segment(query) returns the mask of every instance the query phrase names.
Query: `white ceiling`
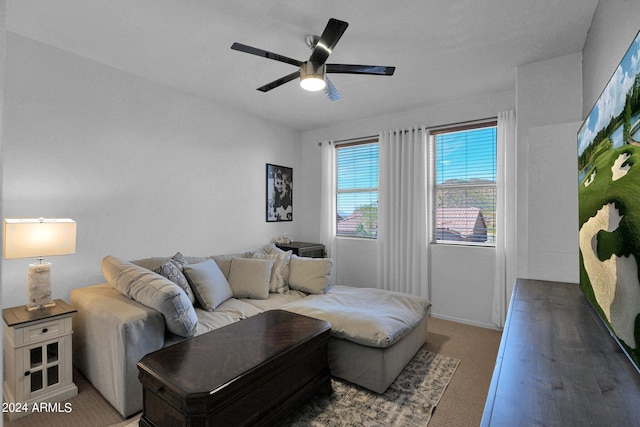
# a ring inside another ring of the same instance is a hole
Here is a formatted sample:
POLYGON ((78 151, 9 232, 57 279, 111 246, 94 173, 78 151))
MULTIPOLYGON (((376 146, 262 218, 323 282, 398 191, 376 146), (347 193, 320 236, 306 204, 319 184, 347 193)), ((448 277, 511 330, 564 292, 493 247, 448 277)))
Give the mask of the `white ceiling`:
POLYGON ((582 50, 598 0, 413 0, 409 1, 349 0, 289 0, 6 0, 7 30, 181 90, 196 94, 302 131, 469 97, 515 89, 515 66, 578 52, 582 50), (231 50, 230 46, 236 41, 304 61, 311 54, 304 41, 307 34, 320 34, 331 17, 346 21, 350 24, 327 62, 397 66, 393 77, 332 74, 331 79, 344 99, 332 103, 321 93, 305 92, 295 80, 264 94, 255 88, 295 71, 294 66, 231 50))

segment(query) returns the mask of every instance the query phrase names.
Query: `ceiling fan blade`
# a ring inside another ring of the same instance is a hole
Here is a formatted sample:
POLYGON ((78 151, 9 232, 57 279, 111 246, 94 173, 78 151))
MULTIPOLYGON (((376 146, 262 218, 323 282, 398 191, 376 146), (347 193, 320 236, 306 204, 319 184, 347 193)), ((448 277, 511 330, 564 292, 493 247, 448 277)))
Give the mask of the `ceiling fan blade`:
POLYGON ((330 18, 324 30, 309 59, 309 60, 315 64, 324 64, 339 40, 348 27, 349 23, 332 18, 330 18))
POLYGON ((339 93, 336 88, 328 77, 325 76, 326 85, 325 90, 325 95, 332 101, 337 101, 341 99, 342 99, 339 93))
POLYGON ((360 74, 381 75, 386 75, 390 76, 394 74, 395 67, 383 66, 361 65, 335 64, 326 64, 326 73, 360 74))
POLYGON ((260 91, 266 92, 282 85, 288 82, 300 77, 300 73, 299 70, 295 72, 276 80, 256 89, 260 91))
POLYGON ((302 62, 285 56, 263 50, 236 42, 231 47, 231 49, 251 54, 278 61, 290 64, 299 67, 302 65, 302 62))

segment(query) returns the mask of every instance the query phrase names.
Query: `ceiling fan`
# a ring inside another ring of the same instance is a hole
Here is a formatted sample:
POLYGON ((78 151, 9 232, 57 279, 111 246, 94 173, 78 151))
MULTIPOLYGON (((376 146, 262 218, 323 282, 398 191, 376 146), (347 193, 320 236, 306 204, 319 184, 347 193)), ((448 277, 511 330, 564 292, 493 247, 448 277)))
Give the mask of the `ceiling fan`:
POLYGON ((269 91, 297 78, 300 78, 300 86, 307 90, 316 91, 324 89, 327 96, 332 102, 342 98, 326 74, 331 73, 375 75, 381 75, 392 76, 396 67, 383 66, 336 64, 326 64, 326 61, 348 26, 347 22, 330 18, 321 36, 307 36, 306 41, 307 45, 313 50, 307 61, 303 62, 281 55, 239 43, 233 43, 231 49, 294 65, 300 69, 256 89, 263 92, 269 91))

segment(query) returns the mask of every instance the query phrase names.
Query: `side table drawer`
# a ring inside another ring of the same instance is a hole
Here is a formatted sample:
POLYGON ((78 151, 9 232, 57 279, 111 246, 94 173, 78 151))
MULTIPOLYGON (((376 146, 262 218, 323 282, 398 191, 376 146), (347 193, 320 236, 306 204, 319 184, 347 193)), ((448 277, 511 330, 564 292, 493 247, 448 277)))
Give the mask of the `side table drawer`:
POLYGON ((39 341, 57 337, 61 333, 63 328, 62 321, 58 320, 59 321, 53 321, 31 326, 26 328, 26 333, 24 337, 26 343, 31 343, 39 341))
POLYGON ((65 335, 71 333, 72 329, 71 324, 71 316, 67 317, 30 324, 28 326, 11 328, 6 329, 4 334, 8 334, 14 346, 21 346, 36 343, 65 335))

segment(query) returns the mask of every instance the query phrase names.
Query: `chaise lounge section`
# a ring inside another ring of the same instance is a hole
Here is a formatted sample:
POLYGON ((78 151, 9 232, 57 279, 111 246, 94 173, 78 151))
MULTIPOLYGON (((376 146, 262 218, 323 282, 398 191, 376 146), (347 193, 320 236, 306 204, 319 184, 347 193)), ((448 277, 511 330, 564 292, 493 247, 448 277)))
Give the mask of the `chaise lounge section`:
POLYGON ((382 394, 424 343, 427 335, 427 322, 431 305, 425 298, 377 289, 340 286, 328 287, 332 266, 331 259, 300 258, 270 246, 259 251, 208 257, 158 257, 129 262, 112 257, 103 258, 102 268, 106 283, 76 289, 71 292, 71 303, 78 310, 74 318, 74 364, 116 409, 126 418, 142 410, 142 387, 138 379, 137 362, 148 353, 272 309, 282 309, 328 321, 332 326, 332 336, 329 342, 329 365, 333 375, 382 394), (174 268, 169 274, 160 267, 172 264, 178 266, 187 279, 189 290, 184 290, 177 282, 174 268))

